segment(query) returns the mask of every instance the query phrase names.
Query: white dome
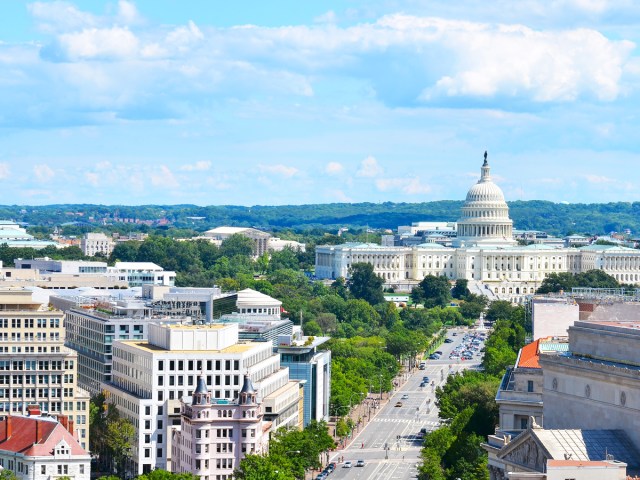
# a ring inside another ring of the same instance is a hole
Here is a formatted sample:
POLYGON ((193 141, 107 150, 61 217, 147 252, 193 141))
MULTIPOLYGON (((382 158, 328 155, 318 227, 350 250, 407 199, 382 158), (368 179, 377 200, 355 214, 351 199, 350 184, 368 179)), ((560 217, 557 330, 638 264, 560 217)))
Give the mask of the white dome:
POLYGON ((483 244, 494 245, 510 245, 514 243, 512 232, 512 222, 509 217, 507 204, 503 192, 492 180, 490 174, 490 168, 485 155, 485 159, 481 169, 481 176, 477 183, 472 186, 467 193, 466 200, 462 208, 462 214, 457 223, 457 237, 453 244, 458 246, 483 244))
POLYGON ((466 197, 466 203, 477 202, 490 202, 505 203, 505 198, 503 192, 497 185, 490 181, 489 182, 481 180, 470 188, 466 197))

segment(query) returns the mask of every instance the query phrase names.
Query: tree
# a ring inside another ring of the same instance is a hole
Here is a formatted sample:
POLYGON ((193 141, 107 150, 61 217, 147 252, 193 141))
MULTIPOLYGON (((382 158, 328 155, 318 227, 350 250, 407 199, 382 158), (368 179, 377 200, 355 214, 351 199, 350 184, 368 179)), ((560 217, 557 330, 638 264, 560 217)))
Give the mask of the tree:
POLYGON ((109 263, 113 264, 117 261, 128 262, 132 262, 136 261, 138 255, 138 251, 141 245, 141 242, 135 241, 127 241, 125 242, 120 242, 116 244, 109 257, 109 263))
POLYGON ((441 276, 427 275, 420 283, 418 286, 418 291, 416 295, 419 296, 425 308, 431 308, 437 306, 445 306, 449 304, 451 300, 451 287, 447 277, 441 276))
POLYGON ((549 293, 553 293, 561 291, 566 291, 570 292, 573 287, 577 286, 577 282, 575 277, 572 273, 564 272, 557 273, 553 272, 548 275, 543 281, 541 285, 537 290, 537 293, 544 294, 549 293))
POLYGON ((249 454, 243 458, 238 466, 234 471, 233 476, 234 480, 295 480, 296 478, 286 464, 278 462, 278 457, 274 455, 255 455, 249 454))
POLYGON ((309 336, 321 336, 323 332, 321 328, 315 320, 310 320, 312 321, 304 322, 303 327, 304 335, 309 336))
POLYGON ((384 296, 382 291, 383 279, 374 273, 373 265, 366 263, 353 263, 350 268, 350 277, 347 283, 350 293, 354 298, 364 300, 371 305, 375 305, 384 301, 384 296))
POLYGON ((241 256, 250 257, 253 255, 255 243, 252 239, 240 234, 233 234, 223 241, 220 247, 220 254, 229 258, 235 257, 236 255, 241 256))
POLYGON ((468 288, 468 279, 457 279, 453 288, 451 291, 451 294, 453 298, 464 300, 469 296, 471 292, 468 288))
POLYGON ((18 480, 18 478, 16 474, 12 471, 7 469, 2 469, 0 472, 0 480, 18 480))
POLYGON ((296 253, 292 247, 288 246, 280 251, 272 252, 268 268, 269 271, 276 271, 276 270, 288 268, 288 269, 299 270, 300 266, 296 253))
POLYGON ((196 475, 189 472, 173 473, 163 469, 155 469, 151 471, 151 472, 137 476, 135 480, 199 480, 200 477, 196 475))
POLYGON ((119 418, 114 422, 107 424, 106 436, 105 440, 108 448, 114 461, 116 472, 121 478, 126 474, 126 462, 130 459, 135 438, 135 429, 133 425, 129 420, 123 418, 119 418))

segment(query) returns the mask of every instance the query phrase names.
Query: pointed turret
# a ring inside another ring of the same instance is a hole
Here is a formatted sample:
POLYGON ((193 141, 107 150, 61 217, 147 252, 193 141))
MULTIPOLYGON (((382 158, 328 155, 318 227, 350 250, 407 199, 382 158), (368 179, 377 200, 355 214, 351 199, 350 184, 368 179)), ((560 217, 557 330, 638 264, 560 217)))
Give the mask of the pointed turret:
POLYGON ((243 386, 239 394, 239 404, 243 405, 252 404, 256 404, 256 390, 248 374, 245 374, 243 386))
POLYGON ((198 379, 197 387, 193 394, 193 405, 205 405, 210 404, 210 394, 207 388, 205 380, 203 376, 199 376, 198 379))

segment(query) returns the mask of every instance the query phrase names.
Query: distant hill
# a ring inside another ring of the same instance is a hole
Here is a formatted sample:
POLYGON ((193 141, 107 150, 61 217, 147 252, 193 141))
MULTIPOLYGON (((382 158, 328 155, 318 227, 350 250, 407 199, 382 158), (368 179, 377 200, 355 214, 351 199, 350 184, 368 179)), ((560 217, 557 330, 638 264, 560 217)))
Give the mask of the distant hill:
MULTIPOLYGON (((459 216, 463 201, 435 201, 420 203, 342 203, 303 205, 261 206, 246 207, 242 206, 146 205, 140 206, 75 204, 38 206, 0 206, 0 219, 11 219, 34 226, 52 227, 70 223, 87 227, 114 224, 127 225, 129 229, 146 228, 158 226, 195 229, 201 231, 220 225, 249 226, 276 231, 286 228, 307 230, 316 227, 327 229, 349 226, 396 229, 398 225, 408 225, 416 221, 455 221, 459 216)), ((545 201, 517 201, 509 203, 511 217, 517 229, 542 230, 558 236, 574 232, 600 234, 629 229, 633 232, 640 232, 640 202, 596 204, 562 204, 545 201)))

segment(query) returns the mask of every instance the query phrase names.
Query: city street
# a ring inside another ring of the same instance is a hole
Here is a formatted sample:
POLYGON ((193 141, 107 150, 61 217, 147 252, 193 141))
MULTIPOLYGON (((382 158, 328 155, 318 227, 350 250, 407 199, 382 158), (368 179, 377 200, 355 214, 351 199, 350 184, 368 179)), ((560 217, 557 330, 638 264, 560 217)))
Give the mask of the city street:
MULTIPOLYGON (((438 412, 435 406, 435 388, 444 384, 448 374, 479 365, 480 357, 467 361, 449 360, 449 354, 461 342, 466 329, 450 330, 448 337, 452 339, 454 343, 444 343, 437 349, 443 352, 441 360, 427 360, 426 370, 414 369, 400 389, 394 391, 388 403, 377 412, 371 410, 372 420, 357 433, 347 449, 335 451, 330 460, 337 462, 337 468, 330 476, 334 480, 347 479, 392 479, 397 480, 415 478, 422 440, 419 435, 421 428, 431 431, 439 426, 438 412), (424 377, 429 377, 428 386, 420 387, 424 377), (355 467, 357 460, 364 460, 364 467, 355 467), (346 461, 352 462, 353 468, 342 468, 346 461), (457 332, 457 336, 453 336, 452 332, 457 332), (432 380, 436 385, 431 385, 432 380), (396 406, 400 402, 402 406, 396 406)), ((360 406, 364 414, 368 414, 367 406, 360 406)))

